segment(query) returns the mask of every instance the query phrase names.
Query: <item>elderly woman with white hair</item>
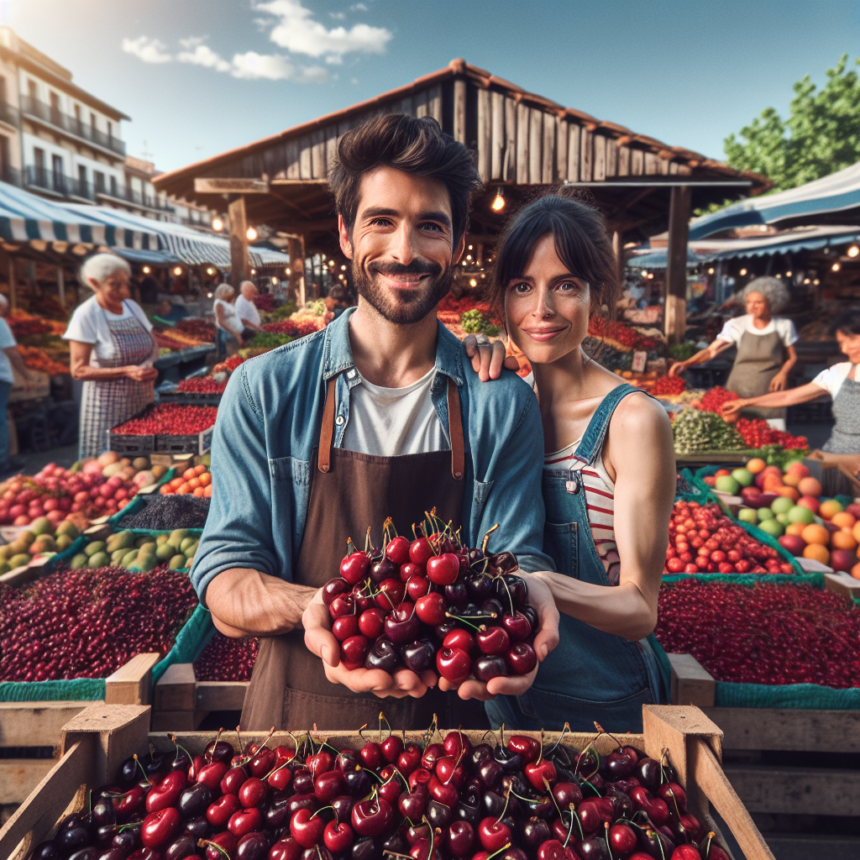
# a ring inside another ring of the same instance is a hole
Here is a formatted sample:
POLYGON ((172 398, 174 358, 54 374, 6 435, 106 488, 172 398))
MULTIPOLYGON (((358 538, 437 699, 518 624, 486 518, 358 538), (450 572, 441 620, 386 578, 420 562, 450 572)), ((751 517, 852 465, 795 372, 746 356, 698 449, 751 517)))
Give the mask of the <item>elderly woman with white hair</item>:
POLYGON ((80 418, 79 458, 95 457, 109 449, 108 430, 137 414, 154 400, 154 383, 158 374, 152 363, 158 358, 158 346, 151 332, 152 326, 139 305, 129 298, 130 267, 126 261, 114 254, 102 253, 88 258, 81 267, 80 282, 93 290, 95 294, 75 309, 63 338, 70 342, 72 377, 84 381, 80 418))
MULTIPOLYGON (((751 281, 740 295, 746 306, 746 314, 727 321, 714 342, 685 361, 675 363, 670 370, 670 376, 679 374, 687 368, 712 359, 733 346, 738 349, 726 388, 745 399, 785 390, 789 373, 798 360, 794 346, 799 338, 792 320, 776 317, 790 302, 789 290, 780 278, 760 277, 751 281)), ((769 424, 777 429, 785 430, 785 408, 744 408, 744 414, 767 419, 769 424)))
POLYGON ((222 283, 215 290, 214 310, 216 327, 216 359, 221 360, 226 356, 228 349, 228 344, 231 340, 237 348, 244 346, 244 340, 242 336, 244 326, 238 314, 234 303, 237 295, 235 289, 227 283, 222 283))

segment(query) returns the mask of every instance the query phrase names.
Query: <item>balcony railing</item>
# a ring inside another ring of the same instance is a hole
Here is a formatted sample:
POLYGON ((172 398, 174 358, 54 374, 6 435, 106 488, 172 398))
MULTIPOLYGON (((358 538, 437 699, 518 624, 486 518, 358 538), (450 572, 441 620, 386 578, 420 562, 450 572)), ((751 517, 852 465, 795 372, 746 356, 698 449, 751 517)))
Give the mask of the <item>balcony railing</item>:
POLYGON ((59 109, 28 95, 23 95, 21 99, 21 113, 38 119, 70 134, 108 149, 122 156, 126 155, 126 149, 124 141, 84 123, 80 120, 63 112, 59 109))
POLYGON ((21 170, 4 165, 0 165, 0 181, 20 187, 21 185, 21 170))
POLYGON ((4 101, 0 100, 0 120, 17 128, 20 123, 20 115, 18 109, 4 101))
POLYGON ((27 166, 25 173, 27 185, 38 189, 50 191, 65 197, 74 197, 96 202, 101 195, 116 200, 123 201, 161 211, 172 211, 172 207, 167 203, 163 203, 156 197, 145 195, 123 186, 112 189, 104 184, 95 184, 62 174, 45 167, 27 166))

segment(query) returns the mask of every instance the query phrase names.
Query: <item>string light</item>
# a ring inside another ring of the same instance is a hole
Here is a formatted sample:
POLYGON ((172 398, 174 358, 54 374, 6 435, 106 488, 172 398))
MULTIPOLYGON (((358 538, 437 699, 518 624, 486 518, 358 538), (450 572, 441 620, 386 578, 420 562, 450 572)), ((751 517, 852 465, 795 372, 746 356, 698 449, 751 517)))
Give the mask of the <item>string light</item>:
POLYGON ((469 245, 468 248, 469 251, 473 250, 473 245, 469 245))
POLYGON ((713 275, 715 271, 713 267, 712 267, 708 269, 707 272, 709 275, 713 275))
POLYGON ((221 218, 216 217, 211 221, 211 226, 214 231, 219 232, 223 230, 224 224, 221 218))
POLYGON ((503 193, 503 189, 499 186, 496 196, 492 202, 491 207, 494 211, 499 212, 505 207, 506 202, 503 193))
POLYGON ((206 269, 206 273, 211 276, 215 274, 216 270, 212 267, 211 266, 206 269))
POLYGON ((152 269, 148 266, 144 266, 141 271, 145 274, 150 274, 152 269))
POLYGON ((807 278, 805 279, 804 279, 803 283, 806 285, 810 284, 810 280, 811 279, 807 278))
POLYGON ((776 278, 780 279, 782 278, 782 274, 781 273, 777 273, 776 276, 776 278))
POLYGON ((288 267, 286 267, 285 269, 285 273, 288 277, 291 273, 291 269, 288 267))
POLYGON ((813 284, 814 285, 819 285, 820 283, 819 279, 814 279, 813 284))
POLYGON ((211 299, 213 297, 213 293, 212 292, 208 292, 207 295, 207 297, 211 299))
POLYGON ((271 279, 273 285, 277 285, 278 283, 278 278, 274 276, 271 279))
POLYGON ((173 274, 176 276, 180 276, 182 273, 182 269, 180 266, 176 266, 173 270, 173 274))
POLYGON ((747 275, 747 270, 746 268, 742 268, 740 271, 740 276, 744 276, 747 275))
POLYGON ((249 227, 246 232, 246 236, 249 241, 255 241, 258 237, 258 233, 254 227, 249 227))
POLYGON ((252 268, 251 270, 251 274, 254 275, 256 275, 257 271, 255 268, 252 268))
POLYGON ((346 266, 345 264, 341 266, 341 271, 346 271, 346 266))
POLYGON ((786 277, 788 277, 788 278, 792 277, 792 271, 788 271, 787 273, 786 271, 786 277))
POLYGON ((850 258, 854 258, 860 255, 860 248, 857 244, 853 244, 847 249, 847 254, 850 258))
POLYGON ((841 268, 841 264, 838 262, 834 262, 831 268, 832 272, 839 272, 841 268))
POLYGON ((335 261, 333 260, 329 260, 328 264, 332 269, 335 265, 335 261))
POLYGON ((473 279, 470 279, 469 283, 471 287, 476 287, 477 285, 477 281, 475 278, 471 278, 473 279))

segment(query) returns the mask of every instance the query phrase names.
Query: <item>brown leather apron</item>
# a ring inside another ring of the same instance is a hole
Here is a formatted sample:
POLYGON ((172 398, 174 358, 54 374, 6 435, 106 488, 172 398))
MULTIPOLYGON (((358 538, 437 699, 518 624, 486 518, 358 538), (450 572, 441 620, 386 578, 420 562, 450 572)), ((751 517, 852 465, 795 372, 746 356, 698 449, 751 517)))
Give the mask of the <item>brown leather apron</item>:
MULTIPOLYGON (((786 350, 779 334, 775 331, 765 335, 757 335, 744 331, 737 348, 737 353, 733 368, 726 384, 726 388, 743 398, 759 397, 768 393, 770 382, 777 374, 787 359, 786 350)), ((782 408, 745 407, 742 411, 742 416, 769 419, 785 418, 786 410, 782 408)))
MULTIPOLYGON (((306 522, 293 582, 318 588, 338 575, 347 537, 352 536, 361 547, 367 527, 371 526, 375 546, 381 544, 382 522, 391 515, 400 534, 411 535, 411 524, 420 522, 433 506, 445 522, 461 523, 465 468, 464 440, 458 391, 454 382, 448 379, 448 407, 451 450, 393 457, 374 456, 332 447, 335 418, 335 377, 329 381, 316 459, 319 467, 313 471, 306 522)), ((432 689, 423 698, 380 698, 372 694, 359 694, 327 680, 321 660, 306 649, 302 628, 288 634, 263 639, 246 698, 241 725, 249 731, 265 731, 274 725, 277 729, 305 730, 315 725, 321 730, 356 730, 365 724, 376 725, 381 710, 395 729, 425 729, 437 714, 440 725, 476 728, 488 725, 481 702, 463 701, 455 694, 432 689)))

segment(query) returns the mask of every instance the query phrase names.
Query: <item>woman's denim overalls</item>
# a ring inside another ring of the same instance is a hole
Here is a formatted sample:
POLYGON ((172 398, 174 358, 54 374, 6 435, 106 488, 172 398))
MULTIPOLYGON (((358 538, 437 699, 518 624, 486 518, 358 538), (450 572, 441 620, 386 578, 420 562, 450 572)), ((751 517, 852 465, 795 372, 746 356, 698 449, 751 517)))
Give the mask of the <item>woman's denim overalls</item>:
MULTIPOLYGON (((491 724, 526 730, 560 730, 566 721, 574 731, 593 732, 595 720, 608 731, 642 731, 641 705, 666 701, 657 661, 663 652, 652 635, 638 643, 601 631, 562 612, 559 627, 559 644, 540 666, 534 685, 521 697, 501 696, 485 705, 491 724)), ((624 397, 640 390, 624 383, 608 394, 598 407, 574 455, 575 461, 570 470, 544 470, 543 491, 546 508, 544 551, 553 558, 558 572, 593 584, 611 587, 604 565, 598 555, 588 521, 585 493, 579 471, 594 464, 601 452, 614 410, 624 397)))

